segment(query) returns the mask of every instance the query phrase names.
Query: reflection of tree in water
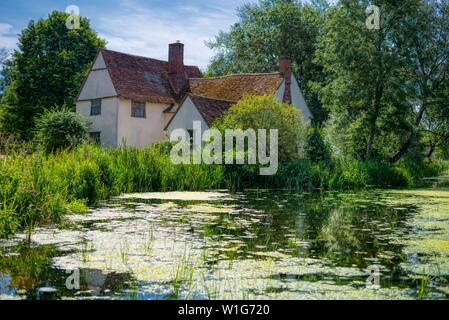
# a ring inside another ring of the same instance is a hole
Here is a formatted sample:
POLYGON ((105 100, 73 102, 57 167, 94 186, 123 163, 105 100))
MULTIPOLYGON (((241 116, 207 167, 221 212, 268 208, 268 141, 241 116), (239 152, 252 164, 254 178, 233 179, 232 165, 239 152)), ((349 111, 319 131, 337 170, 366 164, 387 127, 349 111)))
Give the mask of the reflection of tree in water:
POLYGON ((103 271, 95 269, 81 269, 79 273, 80 277, 80 290, 70 290, 66 288, 66 280, 71 275, 73 270, 68 273, 64 270, 54 268, 52 264, 52 259, 62 253, 52 246, 42 246, 34 247, 27 244, 23 244, 13 247, 0 249, 0 274, 9 281, 4 283, 9 287, 1 289, 7 292, 15 291, 16 293, 23 294, 29 299, 41 299, 45 298, 39 292, 39 288, 46 287, 52 287, 57 289, 57 292, 46 298, 56 299, 66 296, 73 296, 80 291, 89 291, 89 295, 101 295, 120 291, 127 288, 129 283, 133 280, 130 274, 126 273, 104 273, 103 271))
POLYGON ((329 252, 338 252, 348 254, 352 253, 360 248, 360 242, 355 233, 352 223, 352 215, 347 211, 342 208, 338 208, 331 211, 320 232, 317 239, 323 241, 325 249, 329 252))
POLYGON ((13 252, 12 249, 4 248, 0 249, 0 273, 9 275, 10 279, 9 286, 19 291, 25 291, 32 294, 34 292, 41 286, 42 282, 47 276, 51 267, 51 259, 55 256, 56 252, 54 248, 49 246, 35 247, 31 247, 25 244, 15 247, 13 252))
POLYGON ((104 271, 97 269, 80 269, 80 289, 83 290, 90 291, 94 294, 104 294, 109 292, 115 292, 123 290, 128 288, 128 283, 133 280, 129 273, 118 273, 114 272, 106 273, 104 271))
MULTIPOLYGON (((242 211, 232 214, 227 212, 213 213, 215 219, 197 219, 202 223, 195 223, 190 231, 195 237, 206 238, 217 243, 217 247, 224 249, 214 253, 217 257, 223 255, 231 259, 240 259, 259 251, 274 252, 281 248, 293 249, 292 256, 326 257, 342 265, 357 265, 364 268, 367 264, 365 259, 375 257, 384 250, 399 252, 400 248, 390 243, 388 239, 397 236, 391 232, 406 232, 405 220, 417 209, 411 207, 395 208, 387 205, 388 193, 383 191, 337 192, 291 193, 284 191, 259 191, 246 191, 244 196, 237 201, 214 203, 213 206, 231 205, 239 207, 242 211), (236 250, 227 250, 236 244, 232 241, 242 242, 236 250)), ((179 223, 188 224, 195 222, 195 217, 191 215, 181 215, 177 218, 179 223)), ((183 202, 184 207, 194 202, 183 202)))
POLYGON ((406 226, 406 222, 416 209, 410 206, 402 208, 388 206, 382 199, 383 194, 367 193, 351 194, 339 194, 338 198, 331 196, 317 197, 307 208, 306 223, 309 230, 309 236, 312 240, 310 249, 319 257, 326 257, 331 258, 345 265, 355 264, 363 268, 369 264, 365 258, 375 258, 384 251, 390 251, 396 253, 400 253, 400 248, 391 242, 398 233, 408 232, 409 227, 406 226))
POLYGON ((393 229, 401 228, 405 229, 404 223, 407 217, 403 212, 412 212, 414 208, 408 208, 404 211, 387 206, 383 200, 385 193, 366 192, 354 193, 329 192, 306 194, 290 194, 286 192, 246 192, 244 207, 249 212, 232 215, 225 213, 219 214, 217 219, 203 225, 200 231, 202 236, 224 242, 231 237, 241 241, 246 245, 240 249, 241 255, 234 252, 221 252, 225 255, 232 255, 233 260, 255 251, 276 251, 277 249, 295 246, 295 242, 310 243, 307 249, 297 247, 293 254, 333 258, 344 264, 356 264, 362 266, 365 262, 359 252, 363 253, 365 257, 374 257, 381 250, 385 249, 385 241, 379 239, 379 235, 390 234, 393 229), (251 233, 253 237, 246 237, 251 233))

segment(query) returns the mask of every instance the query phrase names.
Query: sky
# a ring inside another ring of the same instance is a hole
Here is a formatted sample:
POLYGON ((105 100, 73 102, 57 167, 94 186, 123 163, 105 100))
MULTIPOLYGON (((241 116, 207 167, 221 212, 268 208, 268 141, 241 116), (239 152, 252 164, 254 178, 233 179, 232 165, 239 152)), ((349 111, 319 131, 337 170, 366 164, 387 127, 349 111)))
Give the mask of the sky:
POLYGON ((0 48, 15 49, 18 35, 23 28, 27 26, 29 20, 47 16, 49 12, 56 10, 65 11, 69 5, 75 5, 79 7, 81 15, 90 18, 92 28, 97 31, 100 37, 107 40, 109 49, 163 60, 167 60, 168 50, 168 44, 179 40, 185 44, 185 63, 191 65, 197 65, 204 70, 214 53, 205 45, 205 41, 212 40, 220 30, 228 31, 231 25, 237 21, 236 10, 239 6, 256 1, 253 0, 88 0, 0 0, 0 48))
POLYGON ((65 11, 69 5, 75 5, 79 7, 81 15, 89 18, 92 26, 102 38, 106 39, 108 49, 165 60, 168 53, 168 44, 179 40, 185 44, 185 63, 199 66, 204 70, 213 53, 205 46, 204 42, 212 39, 221 30, 228 30, 232 23, 237 22, 236 7, 251 1, 245 0, 193 0, 189 1, 175 0, 79 0, 41 0, 37 1, 29 0, 0 0, 0 48, 12 49, 16 47, 17 35, 27 24, 29 20, 47 16, 53 10, 65 11))

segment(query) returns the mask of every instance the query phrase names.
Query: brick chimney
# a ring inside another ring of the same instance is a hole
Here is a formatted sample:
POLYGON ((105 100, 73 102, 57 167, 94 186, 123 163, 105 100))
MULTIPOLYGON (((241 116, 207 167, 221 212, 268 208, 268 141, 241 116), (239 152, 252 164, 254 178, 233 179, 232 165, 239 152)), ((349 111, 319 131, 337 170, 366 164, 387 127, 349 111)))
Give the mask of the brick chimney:
POLYGON ((292 66, 291 61, 288 57, 284 56, 281 56, 280 59, 279 66, 279 70, 280 74, 284 77, 285 83, 285 89, 283 98, 283 102, 291 104, 292 102, 291 92, 292 72, 292 66))
POLYGON ((184 74, 184 44, 183 44, 178 41, 175 43, 169 44, 169 53, 168 66, 169 64, 168 70, 170 74, 174 74, 179 75, 184 74))

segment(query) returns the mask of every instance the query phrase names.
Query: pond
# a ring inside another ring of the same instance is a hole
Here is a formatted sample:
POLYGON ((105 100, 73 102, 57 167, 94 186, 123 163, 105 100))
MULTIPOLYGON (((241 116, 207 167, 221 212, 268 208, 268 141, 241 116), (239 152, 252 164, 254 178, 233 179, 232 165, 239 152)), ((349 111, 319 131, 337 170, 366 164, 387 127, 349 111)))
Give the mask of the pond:
POLYGON ((449 298, 449 190, 441 187, 436 189, 404 190, 372 190, 349 192, 293 193, 287 191, 249 190, 242 193, 230 194, 225 191, 130 194, 108 201, 85 215, 69 215, 61 225, 36 228, 28 244, 24 233, 12 239, 0 241, 0 299, 445 299, 449 298))

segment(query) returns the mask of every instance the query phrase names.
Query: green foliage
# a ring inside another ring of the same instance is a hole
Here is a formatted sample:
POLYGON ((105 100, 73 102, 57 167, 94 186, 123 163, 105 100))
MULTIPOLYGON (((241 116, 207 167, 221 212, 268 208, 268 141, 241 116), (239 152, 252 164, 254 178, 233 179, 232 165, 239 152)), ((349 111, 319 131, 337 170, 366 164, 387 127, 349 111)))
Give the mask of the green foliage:
POLYGON ((93 145, 84 145, 73 150, 65 150, 49 155, 39 152, 28 155, 21 153, 15 153, 0 159, 0 237, 5 237, 20 229, 28 228, 32 231, 37 224, 54 221, 58 222, 64 214, 86 212, 86 205, 96 205, 100 199, 106 199, 124 192, 139 192, 189 190, 195 191, 220 188, 223 178, 224 169, 220 166, 194 165, 176 166, 171 163, 169 154, 159 152, 164 148, 162 143, 153 148, 143 149, 131 148, 103 149, 93 145))
POLYGON ((322 0, 316 1, 314 5, 308 4, 304 5, 299 1, 271 0, 262 0, 255 4, 247 4, 237 9, 238 22, 231 26, 231 30, 227 33, 221 32, 216 36, 215 40, 208 43, 209 47, 216 52, 206 74, 208 76, 215 76, 246 72, 273 72, 279 70, 279 57, 285 55, 291 58, 293 63, 293 70, 299 80, 301 88, 305 94, 305 98, 316 122, 321 123, 327 118, 326 112, 322 108, 317 96, 310 88, 312 81, 324 81, 324 76, 321 66, 313 61, 313 56, 325 17, 327 2, 322 0))
POLYGON ((279 161, 284 162, 296 160, 300 157, 300 152, 304 144, 307 128, 303 118, 298 109, 291 105, 279 102, 273 96, 247 96, 228 110, 221 118, 217 120, 214 126, 222 131, 229 129, 240 129, 244 130, 249 129, 264 129, 268 130, 273 129, 277 129, 278 133, 279 161))
POLYGON ((36 147, 34 143, 30 141, 23 141, 23 140, 13 136, 8 136, 1 134, 0 135, 0 156, 2 155, 6 155, 15 153, 20 152, 26 154, 30 154, 35 151, 36 147))
POLYGON ((371 162, 362 162, 352 158, 338 158, 331 162, 315 162, 303 159, 280 164, 278 172, 275 176, 260 176, 257 166, 251 165, 224 166, 220 165, 173 165, 167 152, 168 144, 162 143, 149 148, 141 149, 125 147, 114 149, 103 149, 94 145, 83 145, 73 150, 66 150, 48 155, 39 151, 29 155, 22 153, 14 153, 6 157, 0 158, 0 237, 11 236, 16 230, 28 228, 30 235, 34 227, 42 223, 60 221, 65 214, 87 212, 87 205, 95 205, 101 200, 124 193, 137 192, 198 191, 225 188, 232 190, 240 190, 244 188, 257 188, 288 189, 302 191, 311 191, 317 189, 349 189, 371 187, 407 187, 419 172, 438 174, 449 168, 447 163, 424 163, 420 169, 412 169, 404 164, 392 167, 385 163, 371 162))
MULTIPOLYGON (((325 128, 332 143, 341 153, 363 159, 375 159, 397 162, 413 148, 420 149, 422 144, 420 129, 423 120, 431 109, 431 101, 443 100, 436 89, 444 83, 449 71, 449 28, 447 23, 449 8, 449 2, 411 0, 394 2, 386 0, 375 2, 381 13, 381 26, 379 30, 370 30, 365 24, 367 16, 365 10, 373 2, 367 1, 343 1, 329 9, 323 31, 315 57, 315 62, 323 65, 327 78, 325 82, 317 83, 314 87, 319 93, 324 107, 330 112, 330 117, 325 128)), ((439 103, 437 108, 443 108, 443 104, 439 103)))
POLYGON ((307 136, 305 148, 305 157, 309 160, 315 162, 323 161, 327 162, 331 160, 331 150, 330 145, 326 142, 321 128, 316 127, 311 129, 307 136))
MULTIPOLYGON (((72 106, 76 94, 97 50, 106 45, 90 27, 88 19, 82 18, 80 30, 69 30, 65 27, 66 13, 55 12, 37 22, 31 21, 19 36, 19 47, 3 65, 0 89, 3 95, 0 107, 0 195, 0 237, 8 237, 21 228, 31 230, 38 224, 61 219, 64 214, 87 212, 87 205, 96 205, 100 200, 126 192, 204 190, 222 188, 237 190, 245 188, 285 188, 294 190, 345 189, 372 187, 405 187, 418 184, 422 178, 448 172, 449 147, 449 2, 433 0, 377 1, 382 13, 381 30, 371 30, 366 27, 366 7, 373 2, 342 0, 330 7, 325 0, 313 0, 312 4, 302 5, 297 1, 275 0, 261 0, 256 4, 248 4, 238 10, 239 20, 227 34, 222 32, 209 45, 216 53, 206 74, 212 76, 243 72, 271 72, 277 70, 280 54, 292 57, 293 67, 315 119, 322 126, 309 131, 297 109, 290 105, 279 103, 272 97, 245 97, 213 125, 219 129, 278 129, 280 162, 277 175, 260 177, 258 165, 173 165, 169 158, 171 143, 162 142, 145 149, 130 148, 104 149, 91 145, 78 146, 85 137, 86 125, 79 115, 66 111, 44 111, 47 106, 72 106), (31 138, 36 131, 46 152, 36 151, 33 145, 21 142, 31 138)), ((336 213, 333 223, 338 224, 342 218, 336 213)), ((328 236, 334 236, 329 228, 328 236)))
POLYGON ((81 144, 85 141, 89 124, 89 122, 82 116, 78 113, 70 111, 67 109, 58 110, 50 111, 46 110, 45 113, 36 120, 36 126, 37 132, 36 137, 48 153, 57 151, 62 149, 73 148, 81 144))
MULTIPOLYGON (((407 84, 397 79, 403 67, 403 61, 396 59, 395 47, 391 46, 391 37, 386 37, 383 30, 369 30, 365 24, 366 18, 365 11, 370 1, 342 1, 340 5, 333 7, 329 10, 324 28, 324 33, 320 38, 320 48, 316 54, 316 63, 322 63, 329 80, 316 86, 324 106, 330 113, 330 118, 327 124, 328 135, 332 138, 332 144, 345 154, 367 159, 387 157, 398 147, 398 136, 404 135, 406 117, 403 94, 407 84), (395 131, 390 130, 394 125, 395 131), (396 136, 390 137, 391 132, 396 136)), ((399 29, 398 19, 393 21, 395 14, 401 14, 402 7, 394 4, 390 5, 381 1, 382 23, 390 25, 394 28, 399 29)))
POLYGON ((27 28, 23 29, 19 37, 18 49, 14 50, 11 60, 6 69, 7 84, 0 109, 0 132, 28 139, 32 137, 35 117, 41 114, 49 106, 60 106, 65 105, 73 107, 76 95, 98 49, 105 47, 105 41, 99 39, 95 31, 91 29, 89 20, 83 17, 80 20, 80 28, 69 30, 66 26, 67 13, 54 11, 45 19, 40 19, 36 22, 30 21, 27 28))

